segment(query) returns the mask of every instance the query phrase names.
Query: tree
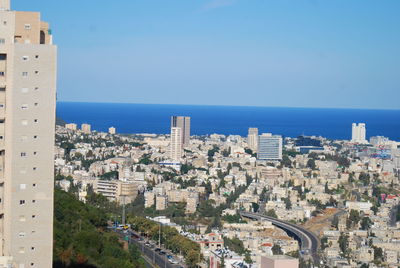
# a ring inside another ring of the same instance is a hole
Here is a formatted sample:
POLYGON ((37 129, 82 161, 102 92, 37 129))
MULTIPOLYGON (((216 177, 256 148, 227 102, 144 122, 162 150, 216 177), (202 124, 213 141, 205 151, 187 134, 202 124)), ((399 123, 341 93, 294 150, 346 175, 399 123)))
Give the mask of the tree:
POLYGON ((274 209, 271 209, 267 211, 266 215, 274 218, 278 218, 278 217, 274 209))
POLYGON ((347 222, 347 226, 348 228, 353 227, 358 224, 361 218, 359 212, 357 210, 353 210, 353 208, 350 212, 347 222))
POLYGON ((259 204, 252 202, 253 213, 254 212, 258 212, 260 206, 259 205, 259 204))
POLYGON ((273 254, 276 255, 282 255, 283 253, 282 249, 281 248, 278 244, 274 244, 271 250, 272 250, 273 254))
POLYGON ((244 261, 248 264, 252 264, 253 262, 252 258, 251 260, 250 251, 248 250, 246 250, 244 261))
POLYGON ((307 167, 313 170, 317 169, 316 168, 315 160, 313 159, 309 159, 307 163, 307 167))
POLYGON ((342 256, 347 258, 349 254, 349 252, 348 245, 349 247, 348 235, 343 233, 341 233, 341 234, 338 241, 339 243, 339 248, 341 249, 342 255, 342 256))
POLYGON ((372 223, 373 223, 369 217, 363 217, 361 221, 361 229, 363 230, 367 230, 371 227, 372 223))

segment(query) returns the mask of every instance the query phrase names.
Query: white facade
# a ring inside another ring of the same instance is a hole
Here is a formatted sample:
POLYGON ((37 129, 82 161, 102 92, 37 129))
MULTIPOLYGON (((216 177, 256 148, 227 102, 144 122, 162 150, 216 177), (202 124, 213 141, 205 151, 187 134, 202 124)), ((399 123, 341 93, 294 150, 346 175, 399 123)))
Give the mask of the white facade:
POLYGON ((350 141, 357 143, 368 143, 366 139, 366 125, 363 123, 358 123, 360 124, 353 123, 352 126, 352 140, 350 141))
POLYGON ((52 267, 53 245, 53 202, 54 174, 54 143, 56 92, 56 67, 57 49, 52 43, 51 32, 47 23, 41 21, 40 13, 11 11, 9 1, 0 0, 0 142, 0 256, 8 262, 12 260, 13 267, 52 267), (8 256, 13 258, 4 258, 8 256))
POLYGON ((108 133, 112 135, 116 134, 116 128, 112 127, 110 127, 108 132, 110 132, 108 133))
POLYGON ((258 145, 258 149, 257 158, 260 160, 280 160, 282 159, 282 155, 283 143, 282 136, 278 135, 273 135, 270 133, 263 133, 263 134, 259 136, 258 145))
POLYGON ((249 128, 248 131, 247 142, 250 149, 254 152, 256 152, 258 149, 258 128, 249 128))
POLYGON ((182 135, 182 129, 178 127, 174 127, 172 128, 171 129, 170 146, 169 151, 170 149, 170 156, 171 160, 179 162, 181 160, 183 152, 182 135))

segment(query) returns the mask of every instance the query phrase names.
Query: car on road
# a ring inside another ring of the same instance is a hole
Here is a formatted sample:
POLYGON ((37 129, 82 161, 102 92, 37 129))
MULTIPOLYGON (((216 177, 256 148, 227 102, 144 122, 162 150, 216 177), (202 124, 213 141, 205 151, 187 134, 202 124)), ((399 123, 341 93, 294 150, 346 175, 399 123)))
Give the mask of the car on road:
POLYGON ((160 251, 159 254, 162 255, 166 255, 166 252, 164 251, 160 251))
POLYGON ((161 249, 160 248, 156 248, 155 251, 156 252, 161 252, 161 249))

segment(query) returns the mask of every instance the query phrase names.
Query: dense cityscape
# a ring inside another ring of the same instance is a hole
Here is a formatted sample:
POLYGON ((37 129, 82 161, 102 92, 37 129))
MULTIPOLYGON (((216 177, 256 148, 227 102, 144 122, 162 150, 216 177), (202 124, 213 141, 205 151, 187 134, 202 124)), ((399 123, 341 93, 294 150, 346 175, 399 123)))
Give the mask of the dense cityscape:
MULTIPOLYGON (((303 137, 292 138, 258 132, 258 128, 249 128, 247 137, 212 134, 208 136, 190 136, 190 117, 172 116, 170 135, 141 134, 120 136, 112 126, 107 133, 92 131, 90 124, 83 124, 80 129, 73 123, 57 126, 56 143, 56 163, 57 185, 65 191, 72 192, 79 200, 86 202, 89 191, 100 194, 110 201, 126 207, 126 220, 122 218, 122 211, 115 215, 114 224, 119 227, 130 226, 135 234, 144 239, 145 246, 155 250, 170 263, 185 263, 189 266, 198 265, 202 267, 235 267, 305 267, 391 267, 397 265, 399 253, 397 247, 400 231, 399 193, 398 188, 400 164, 399 143, 382 136, 373 137, 366 141, 366 127, 364 123, 349 125, 349 140, 328 140, 322 137, 303 137), (186 251, 170 240, 162 240, 164 228, 174 229, 178 235, 197 244, 194 251, 186 251), (295 231, 305 231, 319 240, 308 242, 295 231), (153 225, 150 233, 144 224, 153 225), (291 228, 280 223, 294 224, 291 228)), ((152 263, 152 255, 143 255, 152 263)))

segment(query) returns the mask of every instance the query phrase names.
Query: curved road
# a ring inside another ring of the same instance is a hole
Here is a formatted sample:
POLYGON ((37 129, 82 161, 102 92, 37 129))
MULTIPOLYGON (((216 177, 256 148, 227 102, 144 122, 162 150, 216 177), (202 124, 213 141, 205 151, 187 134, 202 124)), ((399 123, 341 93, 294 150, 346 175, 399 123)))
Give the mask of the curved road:
POLYGON ((294 235, 296 239, 300 242, 301 249, 305 252, 309 252, 309 253, 313 259, 315 264, 319 264, 320 260, 318 254, 319 240, 317 236, 313 233, 300 226, 290 223, 271 217, 260 214, 253 213, 247 212, 240 212, 240 215, 247 218, 254 219, 258 220, 265 219, 272 222, 272 224, 294 235))

